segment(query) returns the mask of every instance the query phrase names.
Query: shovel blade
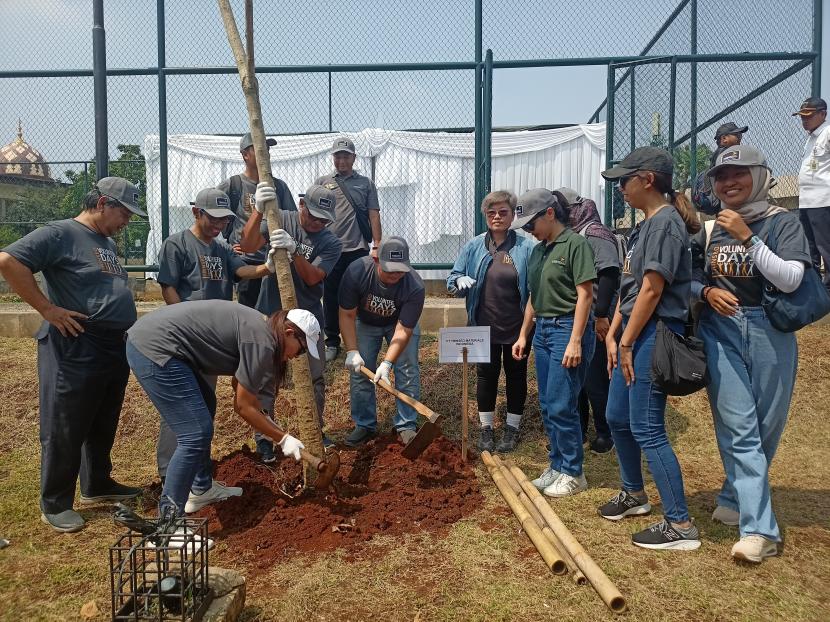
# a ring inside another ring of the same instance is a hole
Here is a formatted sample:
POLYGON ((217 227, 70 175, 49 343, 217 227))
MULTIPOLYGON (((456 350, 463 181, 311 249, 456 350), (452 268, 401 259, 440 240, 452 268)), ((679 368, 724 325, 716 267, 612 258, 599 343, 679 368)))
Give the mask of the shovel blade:
POLYGON ((427 420, 418 431, 411 441, 407 443, 401 454, 408 459, 413 460, 423 453, 433 440, 442 434, 441 428, 437 424, 427 420))
POLYGON ((314 482, 314 489, 325 491, 328 490, 339 470, 340 466, 340 455, 335 451, 326 454, 324 458, 319 464, 317 468, 318 474, 314 482))

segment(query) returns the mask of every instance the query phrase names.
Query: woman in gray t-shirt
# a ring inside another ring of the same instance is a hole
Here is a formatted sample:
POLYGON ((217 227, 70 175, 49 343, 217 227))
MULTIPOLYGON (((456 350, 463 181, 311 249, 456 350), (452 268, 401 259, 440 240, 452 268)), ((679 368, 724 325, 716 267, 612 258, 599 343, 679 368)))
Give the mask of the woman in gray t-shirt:
POLYGON ((210 503, 243 494, 240 488, 228 487, 212 480, 210 455, 216 399, 213 388, 204 380, 206 376, 231 375, 235 389, 234 410, 252 427, 278 442, 284 455, 300 459, 301 442, 280 430, 262 410, 261 401, 272 401, 284 376, 287 361, 307 351, 314 359, 319 357, 316 346, 320 328, 312 313, 304 310, 279 311, 268 318, 254 310, 230 301, 212 300, 167 306, 144 316, 128 331, 127 358, 133 372, 164 420, 177 436, 177 446, 168 466, 159 505, 159 516, 172 512, 179 514, 193 512, 210 503))

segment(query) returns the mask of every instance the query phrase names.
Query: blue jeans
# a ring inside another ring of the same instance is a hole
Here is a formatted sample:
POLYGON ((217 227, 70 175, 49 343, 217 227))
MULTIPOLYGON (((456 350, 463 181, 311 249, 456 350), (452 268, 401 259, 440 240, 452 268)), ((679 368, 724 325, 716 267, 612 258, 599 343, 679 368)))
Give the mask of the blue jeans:
MULTIPOLYGON (((630 387, 626 385, 620 366, 613 369, 606 413, 607 420, 617 452, 623 489, 630 492, 643 490, 644 486, 641 464, 641 451, 645 455, 664 508, 665 519, 677 523, 689 520, 680 465, 670 444, 665 427, 666 394, 653 384, 651 378, 652 357, 655 343, 656 318, 652 317, 644 327, 633 346, 633 363, 635 380, 630 387)), ((682 335, 684 325, 680 322, 666 322, 667 327, 682 335)), ((627 317, 622 325, 627 324, 627 317)))
POLYGON ((210 404, 215 410, 215 396, 205 382, 201 381, 191 367, 179 359, 171 358, 165 366, 158 366, 127 341, 127 359, 134 374, 163 419, 175 434, 177 445, 169 463, 159 504, 159 515, 172 508, 178 514, 183 514, 190 491, 201 493, 210 489, 212 484, 211 443, 213 436, 213 411, 210 404))
POLYGON ((716 437, 726 477, 716 503, 740 513, 740 536, 755 534, 780 542, 780 531, 772 508, 768 471, 787 420, 796 375, 798 354, 795 334, 780 332, 772 327, 761 307, 741 307, 733 317, 723 317, 707 307, 702 314, 698 333, 704 343, 711 380, 707 390, 714 419, 716 437))
POLYGON ((574 476, 581 476, 584 456, 581 425, 578 407, 578 399, 595 347, 595 336, 592 319, 589 320, 582 338, 582 362, 577 367, 567 368, 561 364, 570 338, 574 322, 573 316, 537 317, 535 333, 533 339, 539 396, 543 424, 550 443, 549 464, 555 470, 574 476))
MULTIPOLYGON (((377 427, 376 387, 373 382, 361 373, 351 372, 350 377, 350 393, 351 415, 355 425, 375 431, 377 427)), ((418 358, 420 327, 416 325, 408 344, 393 365, 395 386, 400 391, 417 400, 420 396, 420 380, 418 358)), ((356 320, 356 326, 358 350, 366 365, 372 371, 376 370, 378 356, 384 340, 389 344, 393 336, 396 324, 386 327, 373 326, 356 320)), ((393 425, 396 430, 416 429, 417 412, 410 406, 396 399, 396 413, 393 419, 393 425)))

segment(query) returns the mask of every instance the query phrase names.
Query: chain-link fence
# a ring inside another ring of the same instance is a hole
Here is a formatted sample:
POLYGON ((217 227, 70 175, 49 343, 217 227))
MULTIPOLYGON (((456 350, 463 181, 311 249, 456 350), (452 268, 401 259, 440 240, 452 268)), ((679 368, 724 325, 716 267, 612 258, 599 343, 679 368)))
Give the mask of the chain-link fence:
MULTIPOLYGON (((256 57, 266 132, 282 137, 272 152, 273 174, 285 180, 295 195, 333 167, 327 149, 336 133, 348 133, 359 146, 358 168, 378 185, 384 233, 402 235, 411 242, 414 262, 431 268, 451 263, 466 240, 482 228, 476 207, 492 182, 520 193, 535 185, 584 185, 610 213, 631 215, 619 198, 586 181, 584 168, 605 164, 644 144, 659 144, 674 150, 680 187, 706 164, 715 128, 727 119, 751 127, 746 139, 766 152, 779 179, 795 174, 801 130, 788 114, 813 89, 818 30, 814 17, 821 0, 792 0, 783 16, 747 0, 644 0, 625 8, 613 0, 578 4, 557 0, 390 3, 385 0, 357 0, 347 5, 295 1, 255 4, 256 57), (543 136, 557 126, 583 122, 593 109, 589 122, 607 122, 608 137, 586 133, 596 154, 566 163, 548 147, 527 147, 525 152, 491 128, 494 120, 510 126, 532 126, 543 136)), ((106 33, 106 115, 111 175, 122 169, 146 190, 149 223, 132 224, 118 243, 130 264, 154 264, 162 237, 191 225, 189 203, 201 187, 213 186, 244 169, 236 140, 249 126, 243 94, 215 1, 108 0, 103 10, 106 33)), ((96 135, 92 36, 93 2, 4 0, 0 5, 0 34, 7 47, 0 59, 0 80, 5 98, 0 114, 0 144, 17 145, 13 131, 22 118, 24 151, 0 158, 0 247, 38 222, 68 215, 95 174, 96 135), (31 166, 36 146, 36 164, 49 162, 49 177, 14 174, 14 166, 31 166)), ((243 1, 231 2, 241 29, 243 1)))

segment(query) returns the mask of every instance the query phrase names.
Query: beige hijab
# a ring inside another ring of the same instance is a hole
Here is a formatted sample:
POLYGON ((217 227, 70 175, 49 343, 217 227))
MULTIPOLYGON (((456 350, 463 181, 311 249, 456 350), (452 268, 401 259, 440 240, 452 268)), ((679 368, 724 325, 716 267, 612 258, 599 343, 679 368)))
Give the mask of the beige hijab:
POLYGON ((740 206, 731 208, 723 202, 723 198, 715 192, 722 203, 722 208, 734 209, 748 225, 755 222, 781 212, 786 212, 786 209, 770 203, 769 190, 774 184, 774 180, 768 167, 758 165, 746 166, 750 170, 752 177, 752 191, 746 202, 740 206))

